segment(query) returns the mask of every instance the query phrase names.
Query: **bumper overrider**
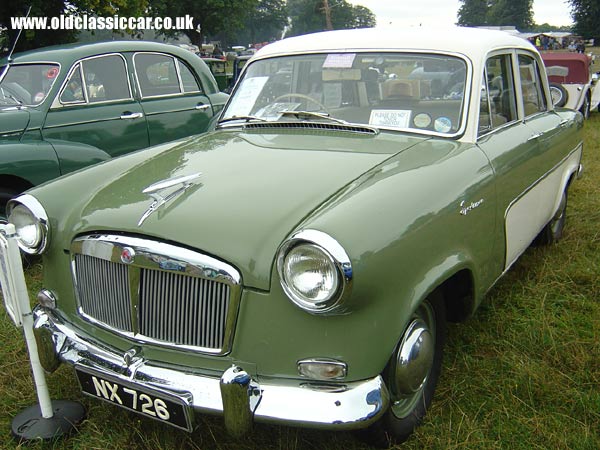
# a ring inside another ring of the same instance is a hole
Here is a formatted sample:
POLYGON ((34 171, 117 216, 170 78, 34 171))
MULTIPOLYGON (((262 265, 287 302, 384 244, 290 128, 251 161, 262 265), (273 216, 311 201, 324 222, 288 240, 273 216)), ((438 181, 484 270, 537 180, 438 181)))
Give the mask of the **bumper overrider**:
POLYGON ((133 353, 124 354, 79 333, 62 321, 52 310, 39 306, 34 309, 34 331, 40 352, 40 358, 43 368, 51 373, 63 362, 75 366, 78 372, 90 373, 102 378, 144 392, 160 393, 164 396, 174 397, 184 404, 187 426, 181 426, 191 431, 193 427, 193 412, 223 415, 228 432, 240 436, 249 429, 254 421, 336 430, 363 428, 374 422, 387 410, 389 403, 388 391, 381 377, 355 382, 332 384, 318 384, 310 381, 281 379, 255 380, 241 367, 234 365, 221 374, 211 376, 194 372, 190 369, 161 366, 133 353))

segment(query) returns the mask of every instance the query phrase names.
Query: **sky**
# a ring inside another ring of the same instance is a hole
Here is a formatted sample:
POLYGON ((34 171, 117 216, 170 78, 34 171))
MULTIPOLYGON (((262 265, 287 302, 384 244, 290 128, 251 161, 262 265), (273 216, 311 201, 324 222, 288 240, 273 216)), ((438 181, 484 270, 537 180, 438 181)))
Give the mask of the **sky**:
MULTIPOLYGON (((457 12, 461 4, 458 0, 350 0, 350 4, 366 6, 377 16, 377 26, 380 27, 392 25, 397 26, 451 26, 457 22, 457 12)), ((533 4, 534 18, 535 23, 540 24, 546 23, 557 26, 572 25, 569 6, 566 0, 534 0, 533 4)))

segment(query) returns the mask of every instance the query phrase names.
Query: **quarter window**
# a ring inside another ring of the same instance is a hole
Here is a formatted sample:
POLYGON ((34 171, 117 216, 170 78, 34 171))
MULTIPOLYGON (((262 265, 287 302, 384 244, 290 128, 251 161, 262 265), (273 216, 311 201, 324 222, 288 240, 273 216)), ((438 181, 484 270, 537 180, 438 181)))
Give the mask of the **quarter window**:
POLYGON ((61 94, 60 98, 60 102, 64 104, 83 103, 86 101, 84 96, 83 81, 82 77, 81 72, 80 64, 77 64, 71 74, 61 94))
POLYGON ((200 87, 192 72, 186 64, 179 60, 177 60, 178 65, 181 78, 182 82, 183 89, 185 93, 192 92, 201 92, 200 87))
POLYGON ((530 56, 521 54, 518 58, 522 98, 525 116, 529 116, 547 110, 546 103, 539 72, 535 59, 530 56))

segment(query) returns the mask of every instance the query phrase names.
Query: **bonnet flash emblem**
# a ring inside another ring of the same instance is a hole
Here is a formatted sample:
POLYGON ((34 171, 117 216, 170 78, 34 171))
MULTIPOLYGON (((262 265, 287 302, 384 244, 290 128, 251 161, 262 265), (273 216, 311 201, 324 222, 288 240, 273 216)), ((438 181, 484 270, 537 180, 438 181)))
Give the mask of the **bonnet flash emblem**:
POLYGON ((200 177, 201 173, 199 172, 194 174, 159 181, 149 186, 142 191, 144 194, 148 194, 154 200, 141 217, 137 225, 138 227, 154 212, 163 205, 184 192, 193 184, 192 181, 200 177), (179 186, 179 188, 170 192, 165 196, 161 195, 159 191, 164 191, 173 188, 179 186))

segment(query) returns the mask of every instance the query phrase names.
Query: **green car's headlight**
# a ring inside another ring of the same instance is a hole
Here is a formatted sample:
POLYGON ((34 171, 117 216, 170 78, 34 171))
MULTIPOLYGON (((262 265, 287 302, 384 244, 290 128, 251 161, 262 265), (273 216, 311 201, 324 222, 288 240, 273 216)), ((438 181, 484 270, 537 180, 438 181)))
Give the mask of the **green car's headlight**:
POLYGON ((44 209, 37 199, 30 195, 25 194, 10 201, 8 205, 8 221, 14 225, 16 230, 18 244, 22 251, 28 254, 40 254, 45 250, 48 240, 48 218, 44 209))
POLYGON ((350 291, 352 279, 352 270, 350 261, 346 253, 339 243, 325 233, 314 230, 304 230, 295 234, 282 245, 280 249, 277 263, 282 287, 291 300, 303 309, 311 313, 339 313, 343 308, 343 304, 350 291))

